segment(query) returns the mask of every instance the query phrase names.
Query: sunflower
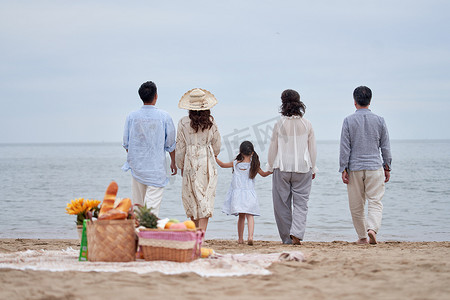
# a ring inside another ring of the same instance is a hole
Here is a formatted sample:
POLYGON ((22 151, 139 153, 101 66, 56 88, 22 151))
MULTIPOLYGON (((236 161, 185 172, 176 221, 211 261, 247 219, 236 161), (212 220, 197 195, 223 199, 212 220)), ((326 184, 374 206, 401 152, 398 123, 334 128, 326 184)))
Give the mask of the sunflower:
POLYGON ((91 210, 98 209, 99 207, 99 203, 100 205, 101 201, 93 199, 91 200, 87 199, 84 204, 84 206, 85 206, 87 210, 91 210))
POLYGON ((77 215, 77 219, 76 224, 78 225, 82 225, 84 220, 87 216, 87 212, 91 211, 92 213, 93 211, 94 216, 98 214, 99 209, 99 205, 102 201, 92 199, 92 200, 81 198, 77 198, 79 199, 74 199, 69 202, 66 207, 66 213, 69 214, 73 215, 77 215))
POLYGON ((85 208, 83 206, 84 198, 77 198, 79 199, 70 200, 72 201, 68 203, 66 207, 66 213, 73 215, 77 215, 84 212, 85 210, 85 208))

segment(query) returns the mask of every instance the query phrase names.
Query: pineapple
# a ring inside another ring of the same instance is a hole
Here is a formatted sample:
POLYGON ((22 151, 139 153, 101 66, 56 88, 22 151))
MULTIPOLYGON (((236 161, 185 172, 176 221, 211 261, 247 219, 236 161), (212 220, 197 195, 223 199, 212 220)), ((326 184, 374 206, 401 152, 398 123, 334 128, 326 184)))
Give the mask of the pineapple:
POLYGON ((147 228, 157 228, 157 225, 158 217, 151 212, 151 208, 147 208, 146 204, 145 206, 137 206, 135 209, 135 214, 140 226, 143 226, 147 228))

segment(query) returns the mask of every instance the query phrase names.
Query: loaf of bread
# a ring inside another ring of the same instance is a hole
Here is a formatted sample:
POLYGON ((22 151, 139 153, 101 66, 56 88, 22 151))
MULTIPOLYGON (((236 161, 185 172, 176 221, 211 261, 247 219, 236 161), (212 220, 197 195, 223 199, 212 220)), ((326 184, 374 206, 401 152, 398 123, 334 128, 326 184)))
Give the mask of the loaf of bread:
POLYGON ((97 220, 116 220, 125 219, 128 217, 128 213, 122 211, 117 209, 111 209, 97 218, 99 219, 97 220))
POLYGON ((131 200, 128 198, 123 198, 125 199, 121 199, 121 200, 115 209, 122 211, 128 214, 129 211, 132 205, 131 200))
POLYGON ((109 185, 106 191, 103 202, 102 203, 99 214, 99 219, 104 214, 110 210, 114 208, 114 204, 118 190, 118 186, 116 182, 112 181, 109 185))

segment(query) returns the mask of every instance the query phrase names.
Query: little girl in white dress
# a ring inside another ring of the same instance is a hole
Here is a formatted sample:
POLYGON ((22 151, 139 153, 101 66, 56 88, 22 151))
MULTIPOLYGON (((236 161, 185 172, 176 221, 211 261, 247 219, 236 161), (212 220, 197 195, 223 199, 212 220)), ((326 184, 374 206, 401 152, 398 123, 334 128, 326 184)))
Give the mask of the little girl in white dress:
POLYGON ((232 181, 225 200, 222 211, 229 215, 239 216, 238 223, 238 244, 244 244, 243 235, 245 224, 245 219, 247 219, 248 227, 248 245, 253 245, 254 221, 254 215, 259 216, 259 206, 255 190, 254 178, 259 174, 264 177, 273 173, 261 171, 259 157, 255 151, 252 143, 248 141, 243 141, 240 146, 240 152, 237 156, 234 161, 227 163, 222 162, 216 157, 216 161, 221 168, 233 168, 233 172, 232 181))

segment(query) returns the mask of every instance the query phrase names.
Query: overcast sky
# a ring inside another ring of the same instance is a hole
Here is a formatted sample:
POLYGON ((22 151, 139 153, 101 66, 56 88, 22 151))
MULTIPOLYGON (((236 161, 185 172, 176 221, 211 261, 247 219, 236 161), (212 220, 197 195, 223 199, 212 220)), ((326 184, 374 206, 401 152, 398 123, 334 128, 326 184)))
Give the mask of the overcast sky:
POLYGON ((272 119, 278 115, 281 91, 288 88, 297 90, 307 107, 305 118, 312 122, 318 140, 339 140, 343 118, 354 111, 352 92, 358 85, 367 85, 373 90, 372 111, 385 117, 392 139, 450 139, 450 1, 235 1, 0 1, 0 143, 53 142, 121 142, 124 122, 128 113, 143 105, 136 91, 142 83, 150 79, 157 84, 159 96, 157 106, 171 114, 175 124, 187 112, 176 107, 180 98, 190 88, 200 87, 211 91, 220 101, 212 111, 223 135, 272 119))

